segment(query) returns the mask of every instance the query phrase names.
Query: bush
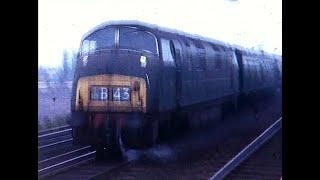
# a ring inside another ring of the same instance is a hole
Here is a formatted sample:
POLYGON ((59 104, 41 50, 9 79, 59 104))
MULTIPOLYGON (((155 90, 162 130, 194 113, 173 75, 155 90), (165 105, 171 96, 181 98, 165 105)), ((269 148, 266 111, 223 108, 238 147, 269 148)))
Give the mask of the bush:
POLYGON ((68 115, 59 115, 58 117, 57 115, 54 119, 54 125, 57 127, 67 125, 68 115))
POLYGON ((42 124, 38 122, 38 131, 44 130, 43 129, 43 125, 42 124))
POLYGON ((44 119, 44 128, 47 129, 53 128, 53 123, 51 119, 47 116, 45 116, 44 119))

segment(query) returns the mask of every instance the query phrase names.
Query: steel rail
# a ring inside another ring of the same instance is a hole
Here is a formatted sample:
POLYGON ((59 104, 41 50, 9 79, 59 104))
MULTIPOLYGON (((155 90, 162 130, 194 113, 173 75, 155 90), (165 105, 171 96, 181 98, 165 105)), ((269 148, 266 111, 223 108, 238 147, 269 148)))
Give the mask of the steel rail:
POLYGON ((85 157, 89 157, 91 155, 96 153, 96 151, 92 151, 92 152, 87 153, 76 157, 74 158, 69 159, 65 161, 61 162, 58 163, 44 168, 39 170, 38 169, 38 173, 40 173, 47 170, 54 168, 58 166, 60 166, 68 163, 79 159, 85 157))
POLYGON ((60 157, 61 157, 74 153, 82 150, 91 148, 91 146, 86 146, 72 151, 70 151, 66 153, 55 156, 50 158, 39 161, 38 160, 38 164, 40 164, 51 160, 56 159, 60 157))
POLYGON ((220 180, 224 178, 234 169, 242 162, 245 160, 254 152, 259 148, 272 137, 281 129, 282 125, 281 123, 282 117, 279 118, 279 119, 268 128, 253 141, 242 150, 234 157, 227 163, 217 172, 209 179, 212 180, 220 180))
POLYGON ((38 136, 44 135, 50 133, 63 130, 73 128, 69 125, 63 125, 65 126, 61 126, 53 128, 43 130, 39 131, 38 132, 38 136))
POLYGON ((58 134, 69 131, 73 130, 70 128, 68 129, 67 129, 59 131, 54 132, 41 135, 38 136, 38 138, 42 138, 53 135, 58 134))
POLYGON ((74 139, 72 138, 65 140, 53 143, 45 145, 38 147, 38 149, 41 149, 52 146, 59 144, 61 144, 72 141, 74 139))

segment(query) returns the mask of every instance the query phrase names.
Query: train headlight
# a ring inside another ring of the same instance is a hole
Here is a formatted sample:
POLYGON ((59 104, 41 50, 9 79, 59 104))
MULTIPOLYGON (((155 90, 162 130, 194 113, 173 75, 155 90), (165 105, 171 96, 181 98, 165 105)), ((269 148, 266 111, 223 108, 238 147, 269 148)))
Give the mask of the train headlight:
POLYGON ((113 101, 130 101, 130 95, 131 89, 127 87, 115 87, 112 89, 113 93, 112 91, 113 97, 113 101))

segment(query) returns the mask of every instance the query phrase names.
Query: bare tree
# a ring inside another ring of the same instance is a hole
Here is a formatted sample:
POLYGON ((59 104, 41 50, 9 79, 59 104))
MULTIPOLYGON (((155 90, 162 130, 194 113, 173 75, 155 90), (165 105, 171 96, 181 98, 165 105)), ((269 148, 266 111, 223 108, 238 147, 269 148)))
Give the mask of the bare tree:
POLYGON ((47 87, 50 88, 50 84, 51 80, 50 75, 48 71, 49 71, 48 69, 43 67, 39 67, 38 71, 39 77, 38 75, 38 79, 40 82, 44 82, 47 87))
POLYGON ((73 80, 73 76, 74 74, 77 61, 77 52, 75 51, 72 52, 71 61, 71 69, 69 75, 70 75, 69 78, 70 76, 69 80, 73 80))
POLYGON ((59 83, 62 85, 67 81, 68 75, 70 72, 70 68, 68 63, 69 57, 68 58, 68 53, 65 49, 63 53, 62 66, 59 66, 61 67, 57 69, 57 74, 59 83))

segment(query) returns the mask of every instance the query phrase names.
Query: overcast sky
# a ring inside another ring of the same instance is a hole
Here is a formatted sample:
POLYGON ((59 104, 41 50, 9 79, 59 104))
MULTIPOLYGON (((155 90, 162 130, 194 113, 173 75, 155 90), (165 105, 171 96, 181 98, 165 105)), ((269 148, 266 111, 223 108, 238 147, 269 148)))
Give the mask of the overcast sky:
POLYGON ((39 66, 57 66, 61 64, 64 49, 71 51, 77 51, 79 47, 82 35, 97 25, 110 20, 137 20, 154 24, 165 27, 181 30, 190 33, 197 34, 230 43, 249 47, 262 48, 267 51, 279 54, 282 54, 282 0, 180 0, 98 0, 39 0, 39 22, 38 26, 39 34, 39 66))

